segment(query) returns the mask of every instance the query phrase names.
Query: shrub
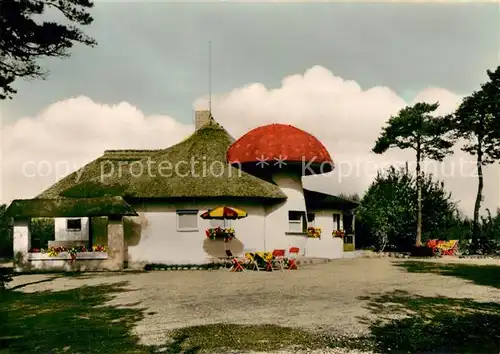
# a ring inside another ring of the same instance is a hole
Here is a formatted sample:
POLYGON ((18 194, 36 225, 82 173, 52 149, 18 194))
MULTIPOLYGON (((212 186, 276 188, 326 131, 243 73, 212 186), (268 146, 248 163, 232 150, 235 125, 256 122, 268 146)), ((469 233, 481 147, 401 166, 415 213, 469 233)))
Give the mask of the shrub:
POLYGON ((5 290, 6 284, 11 281, 12 281, 11 270, 10 268, 0 268, 0 292, 4 290, 5 290))
POLYGON ((500 254, 500 208, 497 212, 495 216, 492 216, 490 210, 487 209, 487 217, 481 217, 481 221, 479 226, 478 245, 478 252, 482 254, 500 254))
POLYGON ((13 227, 11 218, 5 214, 7 206, 3 203, 0 207, 0 257, 13 257, 13 227))
POLYGON ((416 257, 433 257, 440 256, 440 250, 431 248, 426 246, 422 246, 418 247, 416 246, 412 248, 411 256, 416 257))
POLYGON ((465 218, 459 218, 454 225, 448 232, 448 239, 455 239, 459 240, 459 249, 462 254, 490 254, 488 255, 500 254, 500 210, 497 210, 497 215, 493 216, 487 208, 487 216, 480 217, 477 237, 478 245, 476 246, 472 244, 472 236, 473 225, 472 220, 465 218))
MULTIPOLYGON (((375 246, 377 250, 411 251, 415 243, 417 224, 417 208, 416 204, 417 194, 415 177, 405 168, 398 169, 392 167, 383 173, 379 173, 376 178, 363 197, 356 213, 357 246, 375 246)), ((426 174, 423 179, 422 193, 423 213, 423 221, 422 225, 423 233, 422 241, 435 238, 448 240, 448 230, 452 227, 456 227, 458 215, 456 205, 451 200, 451 195, 445 190, 443 182, 433 181, 431 174, 426 174)))

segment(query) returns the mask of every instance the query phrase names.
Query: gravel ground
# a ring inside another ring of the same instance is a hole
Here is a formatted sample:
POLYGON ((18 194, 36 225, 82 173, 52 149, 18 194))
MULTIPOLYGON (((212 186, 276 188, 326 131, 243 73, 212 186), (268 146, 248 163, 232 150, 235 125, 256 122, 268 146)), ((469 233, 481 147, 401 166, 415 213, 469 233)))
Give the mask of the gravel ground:
MULTIPOLYGON (((130 291, 118 294, 108 305, 131 305, 144 309, 147 314, 143 320, 137 324, 135 330, 144 344, 162 344, 166 339, 168 330, 189 326, 219 323, 252 324, 272 324, 306 329, 333 330, 349 336, 356 336, 367 333, 367 326, 359 317, 375 318, 366 308, 366 302, 358 297, 400 290, 425 296, 444 296, 456 298, 470 298, 480 301, 500 301, 500 289, 476 285, 472 282, 451 276, 442 276, 426 273, 410 273, 392 264, 396 261, 388 258, 372 259, 337 259, 327 264, 306 266, 297 271, 275 272, 271 273, 259 272, 231 273, 223 271, 159 271, 146 273, 94 274, 78 278, 59 278, 23 287, 23 291, 60 290, 89 285, 128 281, 130 291)), ((52 275, 24 275, 16 277, 10 286, 14 286, 44 280, 52 275)), ((498 260, 452 260, 457 263, 476 264, 498 264, 498 260)), ((343 351, 338 348, 328 351, 313 351, 309 353, 357 353, 343 351)), ((437 262, 448 262, 445 258, 437 262)))

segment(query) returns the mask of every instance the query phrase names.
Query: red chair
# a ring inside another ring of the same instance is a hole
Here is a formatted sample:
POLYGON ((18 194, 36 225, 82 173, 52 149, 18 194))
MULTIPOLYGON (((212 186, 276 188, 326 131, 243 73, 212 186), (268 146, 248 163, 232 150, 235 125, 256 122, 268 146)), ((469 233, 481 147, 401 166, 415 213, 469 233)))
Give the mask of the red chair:
POLYGON ((234 256, 230 250, 226 250, 226 254, 229 260, 230 259, 232 263, 232 265, 229 269, 229 271, 238 272, 238 271, 242 271, 244 272, 245 270, 242 265, 238 258, 234 256))
POLYGON ((433 248, 433 249, 437 247, 438 243, 438 240, 437 239, 433 239, 428 241, 427 240, 427 245, 425 245, 429 248, 433 248))
POLYGON ((274 271, 274 266, 277 262, 279 265, 281 270, 284 271, 284 261, 286 249, 275 249, 272 254, 272 258, 268 260, 266 268, 266 271, 271 270, 269 271, 274 271))
POLYGON ((296 261, 299 254, 300 249, 297 247, 290 247, 289 252, 288 261, 289 259, 289 264, 288 269, 290 270, 294 269, 297 270, 298 268, 296 261))
POLYGON ((451 245, 450 248, 446 249, 443 249, 442 254, 445 255, 454 256, 456 253, 458 249, 458 240, 451 240, 448 242, 452 244, 451 245))

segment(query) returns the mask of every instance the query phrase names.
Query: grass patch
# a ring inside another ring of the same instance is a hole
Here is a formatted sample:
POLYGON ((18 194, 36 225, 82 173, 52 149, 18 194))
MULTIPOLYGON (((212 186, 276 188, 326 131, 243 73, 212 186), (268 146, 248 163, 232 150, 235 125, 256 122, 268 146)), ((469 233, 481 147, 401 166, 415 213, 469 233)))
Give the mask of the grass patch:
POLYGON ((175 346, 171 344, 169 353, 181 353, 209 352, 220 353, 225 351, 244 350, 252 350, 265 352, 287 348, 324 348, 329 346, 329 341, 320 336, 302 330, 272 325, 252 325, 213 324, 211 325, 187 327, 173 331, 171 335, 174 340, 175 346))
POLYGON ((131 308, 120 308, 109 306, 103 306, 114 294, 124 291, 125 283, 116 283, 111 285, 89 286, 63 291, 54 292, 48 291, 32 293, 25 293, 17 291, 6 291, 0 295, 0 348, 8 348, 4 353, 137 353, 151 353, 152 349, 138 344, 138 338, 130 333, 134 324, 144 316, 140 310, 131 308))
POLYGON ((408 261, 406 262, 396 263, 396 266, 400 267, 411 273, 432 273, 445 276, 452 276, 471 281, 479 285, 495 287, 496 288, 500 288, 500 266, 494 265, 481 265, 450 263, 446 264, 433 262, 414 262, 408 261))
POLYGON ((456 299, 444 297, 429 297, 414 295, 400 290, 386 294, 363 298, 360 300, 368 300, 368 309, 379 318, 370 324, 371 334, 370 339, 376 352, 387 353, 469 353, 498 354, 500 350, 500 303, 482 303, 467 299, 456 299))

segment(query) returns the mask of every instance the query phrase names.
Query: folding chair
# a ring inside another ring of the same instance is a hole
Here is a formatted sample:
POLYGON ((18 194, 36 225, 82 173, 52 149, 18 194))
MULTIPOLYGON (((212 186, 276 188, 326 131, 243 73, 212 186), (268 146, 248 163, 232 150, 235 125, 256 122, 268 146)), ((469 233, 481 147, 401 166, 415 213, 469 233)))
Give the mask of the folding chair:
POLYGON ((272 261, 272 255, 269 256, 271 257, 268 257, 259 252, 257 252, 252 254, 258 269, 266 270, 267 272, 269 262, 272 261))
POLYGON ((255 269, 260 272, 260 268, 258 263, 254 255, 254 252, 247 252, 249 251, 245 252, 245 257, 248 263, 252 270, 255 269))
POLYGON ((274 266, 277 262, 279 265, 281 270, 284 271, 284 265, 285 249, 275 249, 272 253, 272 257, 269 261, 266 267, 266 270, 269 270, 274 271, 274 266))
POLYGON ((451 240, 447 242, 447 244, 448 248, 444 249, 443 250, 443 255, 445 255, 454 256, 458 249, 458 240, 451 240))
POLYGON ((297 247, 290 247, 288 254, 288 262, 289 260, 288 270, 292 270, 293 269, 297 270, 298 268, 298 266, 296 262, 299 254, 300 249, 297 247))
POLYGON ((230 250, 226 250, 226 254, 229 260, 230 259, 232 263, 232 265, 228 271, 239 272, 237 271, 242 271, 244 272, 245 270, 240 262, 237 257, 234 256, 230 250))

